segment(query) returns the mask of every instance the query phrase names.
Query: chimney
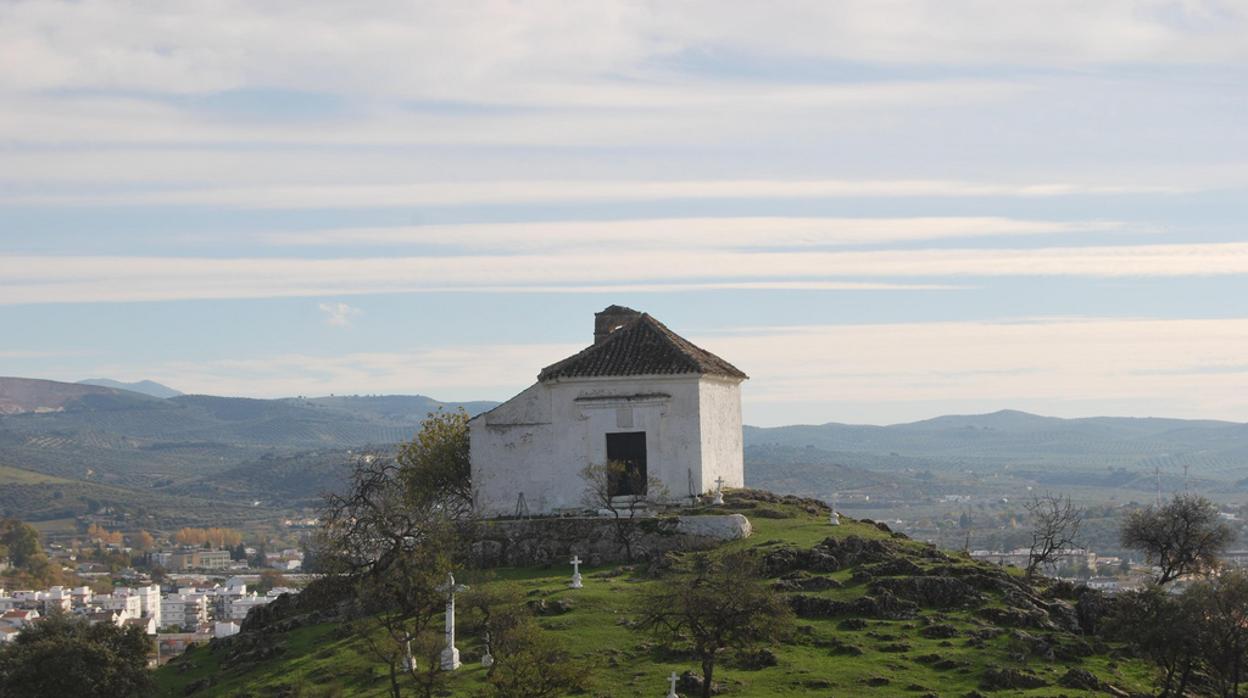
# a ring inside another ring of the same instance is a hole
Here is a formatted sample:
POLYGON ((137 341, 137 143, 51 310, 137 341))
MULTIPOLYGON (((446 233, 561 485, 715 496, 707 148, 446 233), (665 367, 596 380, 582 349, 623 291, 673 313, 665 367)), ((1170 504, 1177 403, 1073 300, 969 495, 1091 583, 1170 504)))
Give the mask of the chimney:
POLYGON ((612 305, 599 312, 595 313, 594 344, 598 344, 605 340, 609 334, 642 314, 630 308, 617 305, 612 305))

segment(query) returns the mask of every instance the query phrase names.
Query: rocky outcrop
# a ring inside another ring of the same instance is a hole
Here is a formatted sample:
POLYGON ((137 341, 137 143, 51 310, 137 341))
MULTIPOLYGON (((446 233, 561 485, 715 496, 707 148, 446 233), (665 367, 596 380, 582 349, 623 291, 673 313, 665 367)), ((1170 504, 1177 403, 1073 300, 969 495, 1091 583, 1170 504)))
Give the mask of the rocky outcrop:
POLYGON ((1131 694, 1101 680, 1096 675, 1084 669, 1078 668, 1071 668, 1056 682, 1063 687, 1078 690, 1099 692, 1126 698, 1131 694))
POLYGON ((843 616, 856 616, 889 620, 904 620, 916 617, 918 609, 917 604, 898 597, 883 589, 879 594, 860 597, 851 601, 842 601, 815 596, 803 595, 794 595, 789 598, 790 605, 797 617, 810 619, 833 618, 843 616))
POLYGON ((836 580, 829 577, 813 575, 803 571, 797 571, 780 578, 773 586, 775 590, 785 592, 816 592, 832 589, 843 588, 842 584, 836 580))
POLYGON ((917 554, 928 555, 927 548, 909 548, 904 544, 890 540, 865 539, 858 536, 849 536, 844 538, 828 538, 811 548, 801 548, 786 546, 768 552, 763 559, 763 572, 769 576, 781 576, 800 571, 815 572, 833 572, 849 568, 861 568, 861 572, 870 577, 879 576, 913 574, 922 570, 906 557, 917 554))
POLYGON ((748 519, 740 514, 710 515, 677 517, 676 534, 696 538, 705 538, 720 542, 742 539, 750 536, 752 532, 752 527, 748 519))
POLYGON ((983 674, 980 687, 985 690, 991 691, 1002 690, 1019 690, 1043 687, 1049 685, 1044 679, 1029 671, 1010 668, 1000 668, 998 669, 989 669, 983 674))
POLYGON ((882 592, 887 592, 897 597, 925 607, 944 608, 974 607, 982 604, 985 600, 983 595, 962 581, 954 578, 923 575, 919 576, 895 577, 877 579, 869 585, 870 591, 878 596, 882 592))
POLYGON ((752 531, 750 523, 742 514, 672 517, 639 517, 634 519, 607 517, 550 517, 527 519, 483 521, 477 528, 473 552, 478 565, 486 567, 562 564, 574 555, 580 556, 588 566, 627 561, 630 546, 634 561, 660 556, 669 552, 707 550, 728 541, 748 537, 752 531))

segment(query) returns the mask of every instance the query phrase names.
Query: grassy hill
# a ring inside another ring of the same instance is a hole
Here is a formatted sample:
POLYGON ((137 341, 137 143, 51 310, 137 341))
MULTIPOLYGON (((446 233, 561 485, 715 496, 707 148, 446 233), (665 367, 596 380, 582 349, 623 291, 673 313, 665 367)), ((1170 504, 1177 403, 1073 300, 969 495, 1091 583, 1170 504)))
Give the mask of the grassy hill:
MULTIPOLYGON (((755 549, 798 613, 797 630, 789 639, 772 648, 775 664, 728 657, 717 675, 729 695, 763 698, 774 696, 960 696, 1013 681, 1031 681, 1037 687, 999 690, 993 696, 1099 695, 1067 686, 1071 670, 1084 671, 1126 693, 1147 690, 1149 669, 1138 662, 1112 656, 1113 649, 1081 632, 1073 602, 1077 591, 1066 587, 1032 587, 1010 572, 906 539, 869 523, 846 520, 840 528, 827 525, 826 510, 808 502, 759 493, 730 493, 727 506, 714 511, 746 513, 756 528, 753 536, 720 549, 755 549)), ((387 684, 381 666, 371 659, 363 642, 333 622, 318 622, 318 616, 291 612, 279 621, 191 652, 156 672, 162 696, 298 695, 303 696, 384 696, 387 684)), ((589 696, 648 697, 664 695, 667 674, 696 669, 690 657, 663 649, 648 635, 630 628, 639 592, 650 585, 673 583, 642 565, 588 568, 584 590, 569 590, 566 564, 549 568, 516 568, 460 577, 471 585, 514 585, 531 601, 567 602, 568 612, 538 617, 541 626, 564 641, 573 656, 593 666, 589 696)), ((485 670, 477 663, 482 649, 470 614, 459 618, 463 669, 450 676, 444 696, 472 696, 484 686, 485 670)))

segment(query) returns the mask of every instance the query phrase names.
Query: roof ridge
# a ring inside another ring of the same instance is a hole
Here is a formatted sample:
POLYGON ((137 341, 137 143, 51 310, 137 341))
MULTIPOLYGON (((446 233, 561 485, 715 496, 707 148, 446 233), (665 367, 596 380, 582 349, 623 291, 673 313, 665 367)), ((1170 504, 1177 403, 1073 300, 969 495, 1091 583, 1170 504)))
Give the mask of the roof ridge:
POLYGON ((674 375, 685 374, 720 375, 743 379, 749 377, 730 363, 680 336, 652 315, 642 312, 598 342, 573 355, 542 369, 538 377, 539 381, 562 377, 618 376, 666 374, 674 375))

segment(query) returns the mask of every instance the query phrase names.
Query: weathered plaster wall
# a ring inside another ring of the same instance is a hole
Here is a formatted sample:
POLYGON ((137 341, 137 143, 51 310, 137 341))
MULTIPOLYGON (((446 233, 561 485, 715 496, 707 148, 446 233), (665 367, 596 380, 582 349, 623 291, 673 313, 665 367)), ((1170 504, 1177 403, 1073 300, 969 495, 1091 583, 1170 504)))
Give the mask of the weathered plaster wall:
POLYGON ((567 379, 535 384, 499 407, 471 421, 470 442, 478 510, 485 516, 513 515, 519 493, 523 491, 530 513, 543 513, 584 506, 586 484, 579 473, 586 465, 606 462, 606 433, 644 431, 647 436, 647 465, 649 474, 660 479, 672 497, 688 496, 690 475, 698 489, 702 458, 699 379, 695 376, 675 377, 567 379))
POLYGON ((744 487, 743 448, 743 434, 741 410, 740 380, 706 376, 699 383, 701 466, 699 477, 700 491, 705 492, 714 490, 716 478, 723 477, 725 487, 744 487))

